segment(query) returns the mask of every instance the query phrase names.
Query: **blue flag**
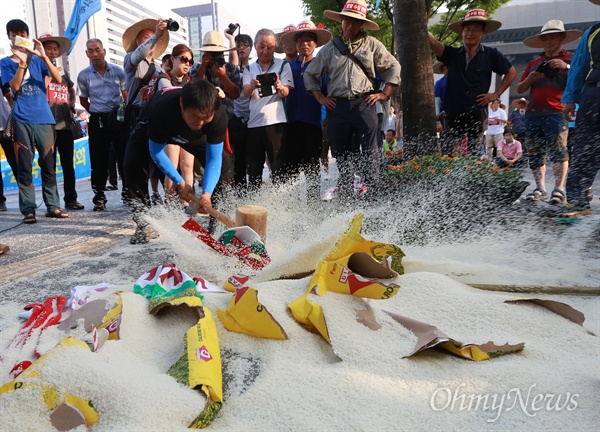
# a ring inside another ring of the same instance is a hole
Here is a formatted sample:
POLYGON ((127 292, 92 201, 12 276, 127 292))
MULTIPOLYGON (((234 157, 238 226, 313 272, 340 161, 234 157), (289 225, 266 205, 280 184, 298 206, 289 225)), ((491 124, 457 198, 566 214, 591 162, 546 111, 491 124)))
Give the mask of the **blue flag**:
POLYGON ((101 10, 102 4, 101 0, 76 0, 68 25, 66 30, 64 36, 72 40, 71 48, 67 52, 68 55, 72 50, 83 27, 93 14, 101 10))

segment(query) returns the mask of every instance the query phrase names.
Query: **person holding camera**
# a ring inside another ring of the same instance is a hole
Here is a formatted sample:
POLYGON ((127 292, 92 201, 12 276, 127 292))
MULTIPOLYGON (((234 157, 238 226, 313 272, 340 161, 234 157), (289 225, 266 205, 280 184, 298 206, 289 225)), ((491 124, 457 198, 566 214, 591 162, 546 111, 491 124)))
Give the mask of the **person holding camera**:
POLYGON ((568 124, 563 115, 562 95, 565 88, 569 67, 574 54, 562 49, 562 45, 580 38, 583 33, 579 30, 565 30, 563 22, 559 20, 549 20, 542 28, 540 33, 523 40, 524 45, 534 48, 540 48, 545 50, 527 65, 517 87, 519 93, 530 91, 530 101, 525 114, 527 150, 529 159, 529 163, 537 187, 525 198, 531 201, 548 200, 550 204, 561 205, 566 203, 565 183, 567 174, 569 157, 567 148, 568 124), (545 189, 546 156, 551 159, 555 182, 554 189, 549 197, 545 189))
POLYGON ((282 144, 285 124, 287 120, 284 108, 283 99, 288 96, 290 89, 294 87, 293 78, 290 67, 284 60, 274 58, 276 43, 275 33, 269 29, 262 29, 257 32, 254 45, 258 57, 257 61, 251 64, 243 72, 243 94, 250 98, 249 108, 250 112, 248 123, 247 169, 250 186, 256 189, 260 188, 262 181, 262 176, 266 153, 273 171, 273 177, 274 183, 280 181, 284 173, 284 158, 282 144))
POLYGON ((47 209, 46 218, 66 218, 70 215, 61 209, 56 180, 55 170, 53 126, 56 122, 47 102, 45 78, 50 77, 58 83, 63 82, 60 73, 46 54, 41 42, 37 39, 29 40, 29 26, 21 19, 12 19, 6 25, 7 36, 10 40, 12 56, 0 59, 0 75, 3 81, 9 84, 12 91, 13 99, 12 126, 12 137, 17 165, 17 175, 19 190, 19 208, 24 217, 22 223, 29 224, 36 223, 36 195, 32 177, 32 165, 36 149, 39 155, 38 161, 41 172, 43 200, 47 209))
MULTIPOLYGON (((155 86, 145 86, 136 95, 136 90, 149 70, 151 64, 162 55, 167 48, 169 43, 168 24, 173 22, 178 29, 178 23, 160 18, 158 19, 144 19, 127 28, 123 34, 122 40, 123 46, 127 54, 124 59, 124 69, 126 77, 128 96, 127 103, 132 106, 130 122, 130 128, 143 104, 149 100, 155 86)), ((158 69, 153 75, 158 76, 158 69)))
MULTIPOLYGON (((238 193, 244 193, 247 188, 247 178, 246 157, 248 133, 247 125, 250 113, 249 107, 250 97, 245 96, 243 93, 234 101, 234 115, 230 120, 228 126, 228 130, 230 141, 233 151, 234 175, 234 182, 235 188, 238 193)), ((235 45, 237 49, 237 60, 233 55, 230 59, 231 63, 238 66, 241 74, 249 65, 250 54, 253 46, 253 40, 251 36, 246 34, 238 34, 235 38, 235 45)))

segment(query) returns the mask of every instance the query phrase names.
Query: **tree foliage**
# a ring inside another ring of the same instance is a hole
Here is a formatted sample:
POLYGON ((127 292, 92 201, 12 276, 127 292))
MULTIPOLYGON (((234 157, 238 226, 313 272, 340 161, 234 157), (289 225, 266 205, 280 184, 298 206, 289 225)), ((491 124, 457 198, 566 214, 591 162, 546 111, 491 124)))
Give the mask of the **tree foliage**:
MULTIPOLYGON (((447 25, 462 18, 469 9, 485 9, 490 17, 500 6, 509 2, 511 0, 424 0, 426 4, 431 19, 440 13, 440 19, 437 23, 429 25, 429 29, 436 38, 449 45, 460 45, 460 36, 448 30, 447 25)), ((368 18, 378 23, 380 27, 380 31, 370 31, 369 34, 382 42, 394 55, 396 50, 393 35, 394 0, 381 0, 379 10, 375 11, 376 0, 367 0, 368 6, 368 18)), ((339 34, 341 24, 324 17, 323 11, 328 10, 340 12, 347 0, 302 0, 304 12, 315 24, 322 23, 335 35, 339 34)))

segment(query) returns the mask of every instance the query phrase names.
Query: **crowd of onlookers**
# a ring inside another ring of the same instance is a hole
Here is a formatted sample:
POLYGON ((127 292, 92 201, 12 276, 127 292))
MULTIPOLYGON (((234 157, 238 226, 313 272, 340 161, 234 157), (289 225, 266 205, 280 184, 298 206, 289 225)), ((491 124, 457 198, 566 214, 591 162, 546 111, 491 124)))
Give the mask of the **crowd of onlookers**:
MULTIPOLYGON (((368 18, 365 0, 348 0, 341 12, 326 10, 323 15, 342 24, 339 37, 307 20, 297 25, 286 26, 280 34, 263 28, 255 36, 236 34, 234 25, 222 34, 211 30, 204 35, 199 61, 188 46, 179 43, 168 54, 169 21, 161 19, 145 19, 132 25, 123 33, 124 67, 106 62, 102 40, 88 39, 85 52, 91 63, 72 80, 55 62, 71 48, 71 39, 45 34, 30 42, 28 25, 20 20, 10 20, 6 27, 13 54, 0 61, 3 92, 12 108, 1 144, 19 185, 19 206, 25 224, 35 223, 37 207, 31 169, 35 150, 42 175, 42 193, 47 218, 68 218, 67 210, 79 210, 72 159, 74 138, 88 136, 94 211, 105 211, 107 198, 104 190, 117 188, 117 168, 122 181, 122 200, 132 207, 137 228, 132 243, 147 243, 149 234, 142 214, 149 205, 167 202, 200 211, 217 204, 229 187, 241 194, 261 187, 265 162, 276 185, 304 173, 309 199, 320 199, 320 162, 326 165, 329 149, 339 169, 339 200, 354 198, 353 179, 358 173, 373 195, 377 195, 381 166, 403 162, 402 111, 395 112, 389 101, 400 85, 400 64, 381 42, 366 33, 380 27, 368 18), (61 157, 64 179, 64 206, 60 203, 55 173, 57 151, 61 157), (75 111, 76 97, 85 110, 75 111), (252 47, 258 58, 250 62, 252 47), (161 182, 166 195, 159 194, 161 182)), ((461 47, 446 46, 429 34, 429 46, 439 61, 433 69, 444 76, 435 86, 441 153, 480 155, 490 163, 531 168, 537 185, 527 198, 531 200, 545 200, 576 212, 589 210, 589 191, 598 167, 600 60, 598 30, 566 30, 560 20, 551 20, 536 34, 523 42, 542 51, 528 64, 516 89, 528 97, 513 101, 514 112, 507 116, 499 99, 518 74, 507 58, 495 48, 481 45, 482 36, 498 29, 502 23, 488 18, 485 10, 473 10, 448 27, 463 37, 461 47), (546 157, 551 161, 556 185, 549 195, 545 188, 546 157), (580 106, 570 153, 566 145, 575 102, 580 106), (576 55, 562 49, 563 44, 582 38, 576 55), (504 76, 496 89, 490 89, 493 72, 504 76)))

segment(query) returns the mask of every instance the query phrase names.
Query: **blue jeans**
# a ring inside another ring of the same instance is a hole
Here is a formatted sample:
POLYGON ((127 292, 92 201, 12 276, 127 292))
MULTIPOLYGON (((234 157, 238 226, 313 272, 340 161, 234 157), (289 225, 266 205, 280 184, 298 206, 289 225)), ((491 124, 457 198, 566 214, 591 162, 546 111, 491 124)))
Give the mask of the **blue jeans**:
POLYGON ((38 175, 38 167, 32 167, 35 151, 38 151, 38 162, 42 183, 42 196, 48 212, 52 212, 61 207, 57 188, 55 172, 55 162, 53 150, 54 140, 53 126, 49 124, 27 124, 14 120, 15 155, 18 167, 19 205, 21 213, 25 215, 36 212, 36 204, 35 187, 33 183, 33 174, 38 175))

